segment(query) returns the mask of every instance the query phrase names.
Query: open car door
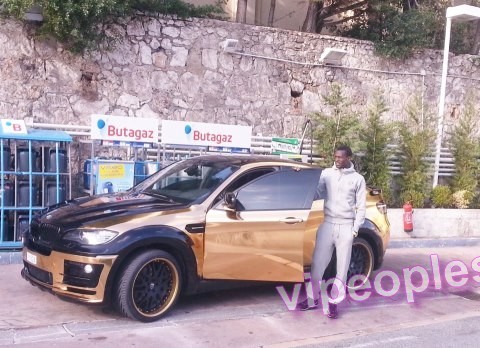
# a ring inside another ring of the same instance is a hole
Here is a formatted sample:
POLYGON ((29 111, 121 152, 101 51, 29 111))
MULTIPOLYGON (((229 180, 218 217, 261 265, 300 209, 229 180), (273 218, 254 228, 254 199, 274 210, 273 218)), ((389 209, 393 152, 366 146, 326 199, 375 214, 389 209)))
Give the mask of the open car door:
POLYGON ((319 179, 321 170, 314 168, 284 167, 280 170, 274 171, 259 177, 232 192, 222 192, 228 198, 219 202, 208 211, 206 217, 205 246, 205 255, 203 273, 204 279, 221 279, 279 281, 290 281, 295 282, 304 280, 303 249, 304 236, 306 225, 319 179))

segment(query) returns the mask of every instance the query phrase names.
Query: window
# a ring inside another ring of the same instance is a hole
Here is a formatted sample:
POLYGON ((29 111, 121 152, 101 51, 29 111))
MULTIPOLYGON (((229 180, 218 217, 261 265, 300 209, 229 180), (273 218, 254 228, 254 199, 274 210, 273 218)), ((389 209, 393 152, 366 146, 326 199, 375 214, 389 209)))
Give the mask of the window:
POLYGON ((304 169, 298 170, 290 169, 275 172, 267 174, 253 181, 240 189, 237 194, 238 210, 243 211, 274 210, 310 209, 312 204, 313 199, 320 174, 320 169, 304 169))
POLYGON ((263 168, 258 168, 247 172, 242 174, 237 178, 230 184, 228 186, 214 201, 214 205, 218 203, 219 201, 223 200, 224 194, 226 192, 233 192, 240 188, 246 184, 262 176, 275 171, 279 168, 268 167, 263 168))

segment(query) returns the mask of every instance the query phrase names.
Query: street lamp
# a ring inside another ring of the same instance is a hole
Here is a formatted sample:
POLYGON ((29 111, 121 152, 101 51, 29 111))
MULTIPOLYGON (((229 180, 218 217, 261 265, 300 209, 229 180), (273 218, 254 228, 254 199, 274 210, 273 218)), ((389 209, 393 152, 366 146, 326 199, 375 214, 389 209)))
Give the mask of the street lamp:
POLYGON ((433 183, 433 187, 437 187, 439 172, 441 148, 443 134, 444 112, 445 106, 446 84, 448 68, 449 48, 450 42, 451 24, 453 19, 460 21, 469 21, 477 19, 480 19, 480 8, 478 7, 467 5, 459 5, 461 6, 448 7, 446 13, 446 22, 445 37, 442 74, 440 94, 438 120, 438 126, 437 131, 434 174, 433 183))

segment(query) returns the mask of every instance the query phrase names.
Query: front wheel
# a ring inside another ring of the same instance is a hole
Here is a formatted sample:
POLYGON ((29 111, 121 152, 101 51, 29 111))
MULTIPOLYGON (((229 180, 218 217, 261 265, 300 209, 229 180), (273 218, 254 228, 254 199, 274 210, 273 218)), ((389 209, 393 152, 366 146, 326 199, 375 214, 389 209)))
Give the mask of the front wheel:
POLYGON ((370 276, 373 270, 374 266, 374 254, 371 246, 365 239, 357 237, 355 238, 352 246, 352 250, 350 263, 347 276, 347 281, 348 287, 353 289, 361 287, 366 281, 370 276), (356 275, 361 275, 363 280, 359 280, 352 284, 351 286, 349 280, 356 275))
POLYGON ((159 250, 151 250, 142 253, 134 257, 122 270, 118 279, 116 289, 116 306, 121 313, 131 318, 144 322, 151 322, 157 320, 165 314, 175 303, 179 296, 181 288, 181 270, 175 258, 165 251, 159 250))

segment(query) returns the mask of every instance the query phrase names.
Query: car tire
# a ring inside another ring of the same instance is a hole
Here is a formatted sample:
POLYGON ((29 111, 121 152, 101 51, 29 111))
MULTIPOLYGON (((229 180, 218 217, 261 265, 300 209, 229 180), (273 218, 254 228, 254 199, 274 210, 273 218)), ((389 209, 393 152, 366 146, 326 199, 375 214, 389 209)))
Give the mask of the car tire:
POLYGON ((150 250, 134 256, 122 270, 117 280, 115 294, 116 306, 120 313, 130 318, 145 322, 152 322, 157 320, 173 307, 180 294, 182 281, 181 269, 173 256, 166 252, 161 250, 150 250))
MULTIPOLYGON (((348 287, 353 289, 358 288, 364 285, 366 281, 371 275, 373 271, 375 261, 374 254, 373 250, 370 244, 364 239, 360 237, 356 237, 353 243, 350 263, 348 271, 347 278, 348 279, 355 275, 363 275, 365 281, 356 283, 352 286, 348 285, 348 287)), ((349 282, 347 279, 347 285, 349 282)))

